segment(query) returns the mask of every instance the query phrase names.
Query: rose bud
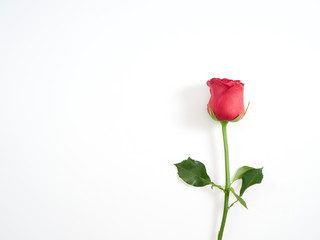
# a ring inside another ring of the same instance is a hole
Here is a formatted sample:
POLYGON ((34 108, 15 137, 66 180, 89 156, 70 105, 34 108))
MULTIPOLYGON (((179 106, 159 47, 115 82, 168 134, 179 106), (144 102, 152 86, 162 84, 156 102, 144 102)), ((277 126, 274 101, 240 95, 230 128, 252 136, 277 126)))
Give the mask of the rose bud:
POLYGON ((207 81, 207 85, 210 87, 210 91, 211 97, 209 101, 208 108, 209 113, 215 120, 224 121, 240 120, 244 115, 244 101, 243 97, 244 85, 240 80, 231 80, 224 78, 225 79, 213 78, 211 80, 207 81))

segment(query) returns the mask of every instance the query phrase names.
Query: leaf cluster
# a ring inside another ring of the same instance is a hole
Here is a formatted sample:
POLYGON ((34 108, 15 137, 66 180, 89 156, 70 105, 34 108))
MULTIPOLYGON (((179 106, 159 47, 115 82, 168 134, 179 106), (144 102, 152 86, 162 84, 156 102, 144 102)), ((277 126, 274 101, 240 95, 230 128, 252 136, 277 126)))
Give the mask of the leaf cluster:
POLYGON ((233 179, 232 183, 238 180, 242 180, 242 184, 241 187, 239 196, 231 186, 227 186, 224 188, 219 185, 215 184, 210 178, 207 173, 205 165, 199 161, 194 160, 189 157, 188 159, 174 165, 177 167, 179 177, 188 184, 197 187, 202 187, 210 184, 212 188, 216 187, 225 192, 230 190, 237 200, 232 204, 228 207, 231 208, 236 202, 240 202, 243 206, 247 208, 246 202, 242 198, 242 196, 247 189, 253 185, 261 183, 263 178, 263 174, 262 172, 263 168, 255 168, 247 166, 244 166, 238 169, 233 179))

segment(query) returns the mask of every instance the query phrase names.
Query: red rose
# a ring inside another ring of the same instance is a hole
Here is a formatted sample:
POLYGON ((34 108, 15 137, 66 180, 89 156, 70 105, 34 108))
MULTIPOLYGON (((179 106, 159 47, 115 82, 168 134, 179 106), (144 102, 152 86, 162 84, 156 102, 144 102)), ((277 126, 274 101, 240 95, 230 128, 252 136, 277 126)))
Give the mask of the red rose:
MULTIPOLYGON (((231 80, 224 78, 225 79, 213 78, 206 83, 210 87, 211 99, 210 97, 208 108, 209 106, 215 115, 218 120, 223 121, 229 121, 233 120, 241 115, 244 111, 244 102, 243 95, 244 85, 241 81, 237 80, 231 80)), ((210 113, 209 107, 208 112, 210 113)))

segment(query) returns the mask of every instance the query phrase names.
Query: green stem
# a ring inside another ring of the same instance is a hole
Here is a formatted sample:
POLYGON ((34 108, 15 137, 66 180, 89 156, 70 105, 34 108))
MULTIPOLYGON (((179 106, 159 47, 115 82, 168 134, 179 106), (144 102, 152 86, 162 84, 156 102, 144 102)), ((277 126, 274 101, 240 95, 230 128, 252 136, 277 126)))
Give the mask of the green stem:
POLYGON ((233 202, 229 207, 229 209, 236 203, 240 200, 237 200, 233 202))
POLYGON ((223 139, 224 144, 225 164, 225 170, 226 182, 225 189, 224 208, 223 215, 221 223, 221 225, 218 236, 218 240, 222 240, 223 233, 226 221, 229 208, 229 204, 230 186, 230 177, 229 158, 229 154, 227 136, 227 132, 226 130, 228 122, 226 121, 222 121, 224 122, 221 122, 222 127, 223 139))
POLYGON ((209 184, 211 184, 211 188, 216 187, 223 191, 225 191, 225 188, 224 190, 222 186, 221 188, 221 186, 216 184, 212 182, 209 184))

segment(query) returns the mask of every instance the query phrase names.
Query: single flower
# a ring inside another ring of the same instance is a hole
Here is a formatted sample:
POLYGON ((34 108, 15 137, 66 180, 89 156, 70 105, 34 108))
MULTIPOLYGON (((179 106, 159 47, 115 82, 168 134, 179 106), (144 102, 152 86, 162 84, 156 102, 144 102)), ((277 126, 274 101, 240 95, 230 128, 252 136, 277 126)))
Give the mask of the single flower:
POLYGON ((244 97, 243 99, 244 84, 239 80, 222 79, 216 78, 212 78, 211 80, 207 81, 207 85, 210 87, 210 91, 211 97, 209 101, 208 108, 208 112, 210 116, 210 112, 209 107, 210 107, 217 119, 221 121, 231 121, 235 119, 241 115, 244 111, 244 97))

